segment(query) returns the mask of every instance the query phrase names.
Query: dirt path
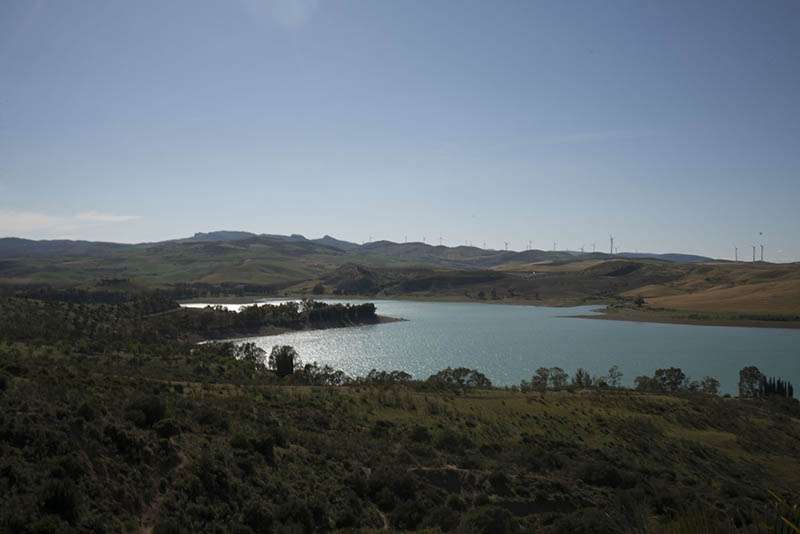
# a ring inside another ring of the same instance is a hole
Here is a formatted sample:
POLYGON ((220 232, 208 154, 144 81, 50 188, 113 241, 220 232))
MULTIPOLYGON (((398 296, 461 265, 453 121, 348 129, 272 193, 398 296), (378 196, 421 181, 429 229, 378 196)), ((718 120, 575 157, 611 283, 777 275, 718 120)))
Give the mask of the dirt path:
POLYGON ((154 480, 155 490, 156 494, 151 503, 143 509, 139 517, 139 534, 152 534, 153 528, 161 506, 166 496, 158 491, 160 481, 164 479, 171 474, 177 473, 183 469, 188 465, 188 459, 180 450, 177 454, 179 460, 176 465, 164 473, 158 478, 154 480))

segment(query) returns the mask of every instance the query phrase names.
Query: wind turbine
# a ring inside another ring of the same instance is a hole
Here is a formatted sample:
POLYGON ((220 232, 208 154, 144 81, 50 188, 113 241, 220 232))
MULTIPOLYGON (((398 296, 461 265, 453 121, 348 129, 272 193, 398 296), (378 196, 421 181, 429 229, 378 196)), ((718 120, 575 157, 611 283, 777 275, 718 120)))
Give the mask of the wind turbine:
POLYGON ((609 234, 610 240, 610 253, 613 257, 614 253, 614 237, 609 234))
POLYGON ((738 262, 738 248, 734 243, 735 253, 735 262, 738 262))
POLYGON ((504 242, 505 244, 505 251, 508 251, 508 244, 510 244, 506 241, 504 242))
POLYGON ((596 243, 593 243, 592 245, 593 249, 593 253, 597 252, 596 251, 596 243))
POLYGON ((754 264, 756 260, 756 254, 755 249, 756 249, 755 245, 752 245, 752 260, 754 264))

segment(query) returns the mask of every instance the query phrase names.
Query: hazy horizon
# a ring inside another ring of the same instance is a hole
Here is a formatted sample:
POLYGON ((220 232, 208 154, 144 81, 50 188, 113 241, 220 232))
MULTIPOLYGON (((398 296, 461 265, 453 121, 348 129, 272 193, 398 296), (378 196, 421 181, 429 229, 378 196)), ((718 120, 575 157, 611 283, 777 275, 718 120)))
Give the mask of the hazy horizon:
POLYGON ((787 0, 766 3, 512 2, 497 5, 471 1, 382 3, 269 0, 117 3, 10 0, 0 10, 0 236, 140 243, 174 239, 222 229, 277 234, 329 235, 346 241, 403 240, 458 246, 467 243, 496 250, 553 249, 607 252, 611 233, 620 252, 683 253, 727 259, 751 257, 751 245, 763 243, 767 262, 800 261, 800 149, 800 31, 800 3, 787 0))

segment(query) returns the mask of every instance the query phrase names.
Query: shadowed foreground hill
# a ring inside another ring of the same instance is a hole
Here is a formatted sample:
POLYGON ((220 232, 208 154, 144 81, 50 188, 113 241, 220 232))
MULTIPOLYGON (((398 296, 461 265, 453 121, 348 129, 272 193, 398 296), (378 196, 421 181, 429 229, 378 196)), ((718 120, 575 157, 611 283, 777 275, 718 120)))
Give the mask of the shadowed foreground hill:
POLYGON ((268 376, 210 349, 184 355, 113 354, 108 357, 71 355, 4 346, 0 470, 5 503, 0 514, 0 528, 9 532, 147 532, 260 532, 380 531, 432 529, 437 532, 663 532, 685 506, 696 503, 746 523, 772 514, 768 489, 783 492, 800 484, 800 425, 764 403, 695 396, 669 397, 621 391, 577 391, 542 394, 484 390, 427 390, 418 386, 368 384, 343 388, 272 385, 268 376))

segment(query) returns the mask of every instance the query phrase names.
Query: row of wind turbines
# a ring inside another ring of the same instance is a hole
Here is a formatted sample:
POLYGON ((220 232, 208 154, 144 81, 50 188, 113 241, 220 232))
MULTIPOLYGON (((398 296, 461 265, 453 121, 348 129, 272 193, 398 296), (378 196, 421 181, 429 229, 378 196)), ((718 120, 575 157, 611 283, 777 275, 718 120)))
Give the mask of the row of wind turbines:
MULTIPOLYGON (((619 248, 614 246, 615 237, 609 233, 609 240, 610 244, 609 251, 610 255, 618 254, 619 248)), ((760 252, 760 261, 764 262, 764 244, 759 242, 760 252)), ((756 245, 752 244, 752 262, 756 263, 756 245)), ((734 261, 738 263, 738 246, 734 243, 734 261)), ((533 250, 532 240, 528 240, 528 245, 526 250, 533 250)), ((510 242, 504 240, 504 248, 507 252, 510 242)), ((438 239, 441 247, 444 243, 444 238, 440 235, 438 239)), ((473 246, 472 241, 465 241, 464 246, 473 246)), ((553 252, 557 251, 557 242, 553 241, 553 252)), ((596 243, 592 243, 592 253, 596 253, 596 243)), ((422 236, 422 244, 427 243, 427 236, 422 236)), ((581 255, 585 252, 583 244, 580 248, 581 255)), ((408 236, 404 236, 404 243, 408 243, 408 236)), ((482 248, 486 250, 486 243, 484 240, 482 248)), ((759 232, 759 237, 763 239, 763 232, 759 232)), ((369 242, 372 242, 374 236, 369 236, 369 242)))
MULTIPOLYGON (((610 254, 613 255, 618 252, 619 249, 614 247, 614 237, 609 234, 610 242, 610 254)), ((439 241, 439 246, 443 246, 444 240, 441 234, 438 239, 439 241)), ((533 250, 532 240, 529 240, 527 250, 533 250)), ((373 242, 373 236, 370 235, 368 241, 362 241, 362 244, 373 242)), ((427 244, 427 236, 423 234, 421 243, 427 244)), ((505 251, 508 251, 509 241, 504 241, 504 247, 505 251)), ((464 243, 465 246, 473 246, 471 241, 466 240, 464 243)), ((553 251, 557 251, 557 242, 553 241, 553 251)), ((592 243, 592 252, 596 253, 596 243, 592 243)), ((403 243, 408 243, 408 238, 407 234, 404 238, 403 243)), ((582 254, 584 253, 584 246, 579 247, 582 254)), ((482 248, 486 250, 486 243, 484 240, 482 248)))

